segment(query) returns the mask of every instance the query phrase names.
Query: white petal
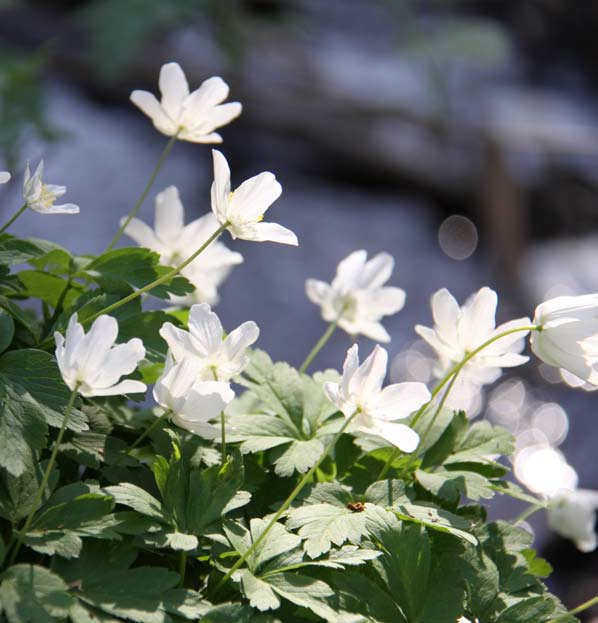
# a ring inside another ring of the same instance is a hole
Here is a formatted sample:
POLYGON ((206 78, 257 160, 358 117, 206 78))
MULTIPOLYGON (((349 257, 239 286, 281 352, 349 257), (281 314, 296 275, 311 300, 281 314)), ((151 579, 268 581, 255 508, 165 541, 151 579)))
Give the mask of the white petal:
POLYGON ((429 401, 431 397, 429 390, 423 383, 415 382, 405 382, 387 386, 380 393, 375 401, 375 408, 371 410, 371 416, 391 420, 404 419, 429 401))
POLYGON ((361 431, 381 437, 404 452, 409 453, 413 452, 417 447, 419 443, 419 435, 413 430, 404 424, 389 422, 374 421, 372 425, 367 427, 358 427, 361 431))
POLYGON ((332 292, 331 286, 327 283, 316 279, 307 279, 305 283, 305 289, 306 295, 310 301, 317 305, 322 305, 330 300, 332 292))
POLYGON ((242 233, 237 233, 237 237, 246 240, 258 242, 270 241, 294 246, 298 246, 298 240, 294 232, 276 223, 267 223, 262 222, 255 224, 251 224, 251 227, 247 227, 242 233))
POLYGON ((361 364, 351 380, 350 387, 351 393, 357 395, 360 401, 366 401, 371 397, 377 394, 380 390, 384 381, 386 374, 388 356, 386 350, 378 345, 376 345, 372 352, 365 361, 361 364))
POLYGON ((437 331, 441 334, 443 340, 451 344, 458 344, 458 336, 457 331, 460 309, 457 302, 447 289, 443 288, 435 293, 431 299, 431 304, 433 316, 437 331))
POLYGON ((180 418, 190 422, 206 422, 219 416, 226 406, 231 402, 235 394, 228 383, 209 381, 205 381, 196 383, 191 390, 182 413, 178 414, 180 418))
MULTIPOLYGON (((164 249, 164 247, 156 237, 154 231, 144 222, 137 218, 133 218, 127 225, 124 231, 125 234, 136 242, 140 246, 162 253, 164 249)), ((120 221, 121 227, 127 219, 124 216, 120 221)))
POLYGON ((190 333, 175 326, 171 322, 167 322, 162 325, 159 332, 162 337, 167 343, 174 359, 178 362, 189 356, 193 357, 200 356, 204 356, 207 354, 203 348, 197 342, 190 333))
POLYGON ((167 135, 171 136, 175 134, 177 129, 176 124, 166 115, 159 102, 154 95, 146 91, 136 90, 131 93, 130 100, 134 104, 145 114, 152 119, 154 126, 160 131, 167 135))
POLYGON ((36 207, 33 203, 30 207, 39 212, 45 214, 78 214, 80 211, 79 205, 71 204, 54 205, 47 207, 36 207))
POLYGON ((337 267, 336 275, 331 285, 336 290, 345 293, 356 289, 359 277, 367 259, 367 254, 365 250, 358 250, 353 252, 339 263, 337 267))
POLYGON ((391 276, 394 266, 394 259, 389 253, 381 252, 366 263, 360 273, 357 287, 367 289, 378 288, 384 284, 391 276))
POLYGON ((189 120, 195 120, 194 126, 204 122, 206 116, 212 112, 212 109, 225 100, 229 93, 229 88, 226 82, 222 78, 215 76, 204 81, 199 88, 192 92, 187 98, 185 102, 185 117, 189 120))
POLYGON ((214 179, 211 189, 211 205, 213 213, 221 224, 227 221, 229 216, 229 198, 231 186, 230 177, 230 170, 225 157, 220 151, 212 149, 214 173, 214 179))
POLYGON ((342 394, 344 398, 348 398, 351 391, 351 382, 359 367, 358 345, 354 344, 348 351, 343 366, 343 370, 341 384, 342 394))
POLYGON ((147 387, 145 384, 139 381, 131 380, 125 380, 115 385, 107 388, 94 388, 88 391, 80 390, 81 395, 88 397, 95 396, 104 396, 143 393, 146 391, 147 387))
POLYGON ((406 295, 403 289, 395 287, 384 287, 368 290, 362 290, 355 293, 355 298, 357 302, 359 312, 371 319, 377 319, 383 316, 395 314, 404 307, 406 295))
MULTIPOLYGON (((121 376, 127 375, 134 371, 138 364, 145 356, 145 348, 142 342, 139 338, 133 338, 126 343, 118 345, 111 349, 105 358, 102 366, 99 372, 93 380, 94 387, 99 388, 105 388, 113 385, 119 380, 121 376)), ((87 383, 91 383, 91 378, 87 383)))
POLYGON ((234 215, 238 215, 242 221, 256 221, 263 215, 274 201, 279 198, 282 192, 282 188, 272 172, 263 172, 243 182, 235 191, 231 199, 231 209, 234 215))
POLYGON ((173 121, 177 121, 182 113, 182 107, 184 99, 189 95, 189 87, 184 73, 178 63, 171 62, 163 65, 160 71, 159 80, 159 87, 162 95, 161 104, 163 108, 173 121))
POLYGON ((326 382, 323 389, 326 396, 331 403, 340 410, 345 398, 341 395, 340 385, 337 383, 330 382, 326 382))
POLYGON ((487 287, 482 288, 469 299, 462 308, 462 312, 459 324, 459 331, 462 344, 466 344, 470 348, 474 348, 486 341, 495 328, 495 318, 497 303, 497 296, 496 292, 487 287))
POLYGON ((387 343, 391 341, 391 337, 383 326, 383 325, 378 322, 370 321, 361 321, 353 323, 347 323, 342 318, 338 325, 347 331, 351 335, 362 335, 376 342, 387 343))
POLYGON ((159 240, 175 248, 178 246, 184 225, 184 208, 180 199, 179 192, 176 186, 171 185, 157 195, 155 201, 155 233, 159 240))
POLYGON ((243 357, 246 349, 250 346, 258 339, 260 332, 259 328, 255 322, 251 321, 246 321, 230 333, 226 338, 223 345, 224 353, 229 360, 235 360, 240 357, 243 357))
POLYGON ((88 381, 88 379, 95 379, 96 375, 103 365, 105 359, 116 340, 118 333, 118 323, 115 318, 107 315, 100 315, 93 323, 89 331, 82 339, 79 346, 77 357, 77 364, 80 378, 84 381, 88 381))
POLYGON ((205 139, 205 137, 213 132, 213 130, 221 127, 229 123, 240 115, 242 111, 242 105, 238 102, 231 102, 214 107, 208 112, 199 129, 193 132, 192 135, 201 132, 205 139))
POLYGON ((211 311, 210 306, 206 303, 191 306, 188 322, 189 329, 192 335, 197 341, 201 347, 202 352, 209 353, 216 352, 222 344, 223 338, 223 329, 217 314, 211 311))
POLYGON ((3 184, 8 182, 11 178, 11 174, 8 172, 0 172, 0 184, 3 184))

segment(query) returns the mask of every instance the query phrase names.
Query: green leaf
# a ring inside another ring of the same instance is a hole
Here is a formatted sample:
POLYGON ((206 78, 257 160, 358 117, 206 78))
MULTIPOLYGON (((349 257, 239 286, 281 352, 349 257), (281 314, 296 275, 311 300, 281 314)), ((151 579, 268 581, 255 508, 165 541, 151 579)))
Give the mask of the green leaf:
POLYGON ((554 613, 555 609, 555 603, 550 599, 543 596, 537 596, 525 599, 509 607, 500 614, 496 620, 496 623, 528 623, 532 621, 544 621, 554 613))
POLYGON ((41 327, 32 310, 24 310, 8 298, 0 296, 0 307, 2 308, 10 314, 18 327, 22 327, 35 342, 39 339, 41 331, 41 327))
POLYGON ((402 504, 395 511, 400 518, 407 521, 414 521, 434 530, 451 534, 472 544, 477 546, 478 541, 474 535, 470 533, 471 527, 470 522, 458 515, 452 513, 428 503, 424 504, 419 505, 415 504, 402 504))
POLYGON ((312 504, 298 507, 291 511, 286 525, 290 530, 298 529, 299 536, 305 540, 304 549, 310 558, 315 558, 329 551, 333 545, 339 546, 348 541, 354 544, 359 544, 362 538, 367 532, 367 519, 371 505, 367 504, 363 512, 356 512, 344 506, 325 504, 312 504))
POLYGON ((41 271, 28 270, 19 272, 17 275, 24 287, 26 296, 39 299, 45 302, 51 306, 56 307, 63 294, 63 292, 68 285, 69 289, 64 298, 64 305, 68 306, 72 304, 73 300, 83 292, 82 286, 75 282, 68 283, 66 279, 41 271))
POLYGON ((439 468, 436 472, 426 472, 418 469, 415 474, 417 480, 425 489, 444 500, 455 506, 459 501, 462 494, 472 500, 486 499, 490 499, 495 495, 490 480, 475 472, 456 470, 447 471, 439 468))
POLYGON ((491 461, 487 455, 509 455, 513 453, 514 449, 514 440, 513 435, 499 426, 493 427, 487 420, 474 423, 465 434, 453 453, 443 462, 446 464, 476 462, 486 463, 491 461))
POLYGON ((74 560, 64 561, 59 559, 55 561, 56 568, 67 582, 76 584, 79 589, 72 594, 82 602, 110 615, 127 619, 140 623, 168 623, 170 619, 162 600, 178 582, 178 575, 159 566, 129 568, 135 558, 136 553, 122 544, 109 545, 95 542, 86 542, 80 557, 74 560))
POLYGON ((124 342, 134 337, 141 338, 146 349, 146 357, 149 361, 162 363, 163 365, 167 350, 167 344, 159 334, 159 330, 166 321, 172 322, 176 326, 180 326, 180 323, 170 315, 162 311, 148 311, 131 315, 119 322, 119 342, 124 342))
POLYGON ((38 246, 34 240, 20 239, 5 233, 0 235, 0 264, 16 265, 28 262, 32 259, 45 255, 46 251, 38 246))
POLYGON ((13 340, 15 328, 13 317, 0 308, 0 352, 2 352, 8 348, 13 340))
MULTIPOLYGON (((111 283, 125 282, 135 288, 141 288, 170 272, 172 268, 159 265, 159 254, 144 248, 123 248, 106 252, 96 258, 89 264, 85 268, 84 274, 94 279, 101 285, 105 282, 111 283)), ((168 298, 169 294, 182 295, 192 292, 194 288, 186 278, 178 275, 150 291, 149 294, 162 298, 168 298)))
POLYGON ((145 516, 164 522, 164 515, 161 504, 156 498, 140 487, 131 483, 126 482, 119 485, 105 487, 102 491, 113 497, 116 503, 124 505, 131 508, 145 516))
POLYGON ((0 601, 9 623, 51 623, 55 620, 61 620, 67 617, 69 609, 74 604, 74 599, 68 592, 68 586, 59 576, 47 569, 36 565, 19 564, 11 567, 4 573, 0 589, 0 601))
POLYGON ((552 574, 553 568, 548 561, 542 558, 538 558, 535 549, 527 548, 521 551, 521 553, 527 562, 528 566, 528 573, 537 577, 546 578, 552 574))

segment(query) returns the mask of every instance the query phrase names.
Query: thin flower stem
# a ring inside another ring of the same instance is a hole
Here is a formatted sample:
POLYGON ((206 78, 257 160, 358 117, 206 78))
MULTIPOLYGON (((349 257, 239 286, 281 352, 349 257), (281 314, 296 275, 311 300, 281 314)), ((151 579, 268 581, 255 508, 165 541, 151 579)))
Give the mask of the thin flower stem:
MULTIPOLYGON (((410 424, 412 429, 432 403, 439 393, 450 380, 450 385, 444 395, 440 405, 420 441, 420 446, 432 427, 458 375, 465 365, 480 352, 490 345, 504 337, 518 332, 527 331, 538 330, 538 327, 534 325, 518 327, 508 330, 492 337, 470 352, 466 354, 464 358, 449 370, 432 391, 430 400, 422 406, 415 414, 410 424)), ((377 479, 381 480, 387 473, 400 452, 399 448, 395 448, 387 460, 377 479)))
MULTIPOLYGON (((171 415, 172 411, 169 409, 153 421, 151 425, 142 433, 126 451, 125 454, 127 456, 149 435, 159 424, 165 420, 171 415)), ((122 457, 115 463, 115 467, 119 465, 123 457, 122 457)))
MULTIPOLYGON (((90 316, 80 321, 83 326, 85 326, 92 322, 101 315, 107 314, 117 309, 176 276, 188 265, 192 262, 214 241, 226 230, 230 224, 228 221, 223 224, 188 258, 178 266, 152 282, 90 316)), ((49 337, 38 346, 43 349, 51 346, 53 340, 49 337)))
POLYGON ((595 605, 598 605, 598 594, 587 601, 583 603, 575 608, 569 611, 565 614, 549 620, 548 623, 557 623, 564 620, 570 616, 574 616, 590 608, 595 605))
POLYGON ((273 526, 287 510, 302 490, 311 480, 314 474, 324 460, 333 449, 340 437, 347 428, 353 419, 361 412, 358 408, 350 417, 346 419, 342 426, 328 445, 318 460, 303 477, 286 499, 258 537, 246 551, 235 563, 217 585, 215 591, 218 592, 221 588, 255 551, 264 540, 273 526))
POLYGON ((326 344, 337 328, 340 318, 340 314, 339 317, 330 323, 324 333, 304 360, 299 369, 299 373, 304 373, 315 358, 326 344))
POLYGON ((533 504, 527 508, 514 520, 513 525, 516 525, 523 522, 537 512, 541 510, 546 508, 546 504, 533 504))
MULTIPOLYGON (((71 393, 65 412, 60 430, 58 434, 48 463, 32 505, 31 509, 20 532, 21 535, 26 535, 32 524, 34 515, 37 510, 41 502, 49 480, 59 449, 61 443, 72 412, 79 387, 78 383, 71 393)), ((9 567, 15 562, 22 542, 19 535, 11 555, 7 566, 9 567)))
POLYGON ((147 183, 132 209, 124 220, 116 234, 107 247, 105 252, 112 250, 115 245, 122 236, 126 228, 130 222, 136 215, 144 202, 149 192, 155 181, 158 174, 171 151, 178 137, 178 133, 171 137, 161 154, 160 158, 155 166, 147 183))
POLYGON ((28 205, 26 202, 22 207, 18 209, 16 212, 7 222, 0 230, 0 234, 5 232, 11 224, 15 222, 20 215, 27 209, 28 205))
POLYGON ((187 557, 187 551, 181 551, 179 555, 179 577, 180 575, 179 584, 179 588, 183 588, 185 580, 186 573, 187 557))

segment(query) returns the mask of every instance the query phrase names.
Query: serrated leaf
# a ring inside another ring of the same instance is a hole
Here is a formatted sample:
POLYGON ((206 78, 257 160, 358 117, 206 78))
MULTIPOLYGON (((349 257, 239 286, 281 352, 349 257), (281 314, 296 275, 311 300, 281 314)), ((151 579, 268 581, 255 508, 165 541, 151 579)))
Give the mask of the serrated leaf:
POLYGON ((46 272, 31 270, 27 270, 17 273, 17 277, 23 285, 25 295, 29 297, 41 300, 48 304, 52 307, 56 307, 63 295, 63 291, 68 287, 68 289, 64 296, 63 304, 69 306, 77 296, 78 296, 84 291, 81 285, 76 282, 70 282, 58 276, 46 272))
POLYGON ((34 258, 44 256, 46 251, 38 246, 34 240, 21 239, 5 233, 0 234, 0 263, 11 265, 23 264, 34 258))
POLYGON ((415 474, 416 478, 421 485, 436 496, 454 505, 458 503, 462 495, 467 497, 472 500, 487 499, 491 499, 494 495, 494 490, 490 481, 483 476, 474 472, 455 470, 448 471, 441 468, 434 472, 426 472, 418 469, 415 474))
POLYGON ((553 601, 543 596, 538 596, 525 599, 509 607, 501 613, 496 620, 496 623, 528 623, 532 621, 544 621, 555 612, 555 605, 553 601))
POLYGON ((368 504, 363 512, 355 512, 346 507, 334 506, 330 504, 312 504, 299 507, 290 512, 287 524, 288 529, 298 529, 299 536, 305 540, 304 549, 310 558, 316 558, 329 551, 333 545, 339 546, 348 541, 354 544, 359 544, 362 538, 367 532, 368 504))
POLYGON ((384 507, 394 507, 395 505, 408 503, 409 499, 406 494, 405 489, 405 485, 403 481, 394 479, 393 480, 389 480, 379 481, 375 482, 369 486, 365 493, 365 499, 372 504, 384 507))
POLYGON ((509 455, 513 453, 514 449, 514 440, 513 435, 506 430, 497 426, 492 426, 488 421, 481 421, 471 425, 453 452, 444 462, 445 464, 475 462, 487 462, 492 455, 509 455))
POLYGON ((129 507, 146 516, 160 521, 164 521, 164 515, 160 502, 145 490, 135 484, 126 482, 119 485, 105 487, 103 491, 114 498, 115 502, 129 507))
POLYGON ((56 619, 64 619, 75 600, 68 592, 68 587, 61 577, 47 569, 36 565, 19 564, 11 567, 4 573, 0 589, 0 600, 9 623, 52 623, 56 619))
POLYGON ((277 456, 274 461, 275 469, 276 474, 283 477, 290 477, 295 471, 302 474, 308 471, 320 458, 324 450, 324 444, 318 439, 294 441, 277 456))
POLYGON ((466 519, 430 504, 401 504, 395 511, 400 518, 409 521, 414 521, 422 524, 431 529, 451 534, 472 544, 477 546, 478 541, 474 535, 469 532, 471 525, 466 519))

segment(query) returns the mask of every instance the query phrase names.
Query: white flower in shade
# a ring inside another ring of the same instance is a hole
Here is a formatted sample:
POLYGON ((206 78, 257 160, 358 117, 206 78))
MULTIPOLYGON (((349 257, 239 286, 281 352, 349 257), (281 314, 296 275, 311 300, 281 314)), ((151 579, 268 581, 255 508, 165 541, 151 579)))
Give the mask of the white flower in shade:
POLYGON ((338 320, 338 326, 354 336, 361 334, 375 341, 384 342, 390 341, 390 336, 379 321, 383 316, 395 314, 403 308, 405 301, 405 292, 397 287, 383 287, 391 276, 394 266, 394 258, 387 253, 379 253, 367 262, 367 251, 359 250, 352 253, 338 264, 336 275, 331 284, 313 279, 306 280, 306 294, 311 301, 320 306, 323 319, 329 322, 338 320))
POLYGON ((282 194, 282 187, 271 172, 263 172, 243 182, 236 190, 231 192, 231 176, 229 166, 223 154, 217 150, 213 150, 214 179, 211 189, 211 202, 212 210, 221 225, 228 223, 227 228, 233 238, 260 242, 269 241, 298 246, 297 237, 292 231, 276 223, 266 223, 262 222, 265 213, 271 205, 282 194))
POLYGON ((197 373, 198 378, 205 381, 211 380, 226 381, 243 371, 248 362, 246 349, 258 339, 259 329, 254 321, 245 322, 225 336, 219 317, 212 310, 206 303, 191 306, 188 322, 189 331, 182 330, 167 321, 160 330, 160 334, 167 343, 175 361, 179 362, 187 358, 196 359, 199 363, 197 373))
POLYGON ((11 176, 9 172, 6 172, 0 171, 0 184, 3 184, 8 182, 11 178, 11 176))
POLYGON ((80 210, 78 206, 74 204, 70 204, 54 205, 55 201, 66 193, 66 186, 46 184, 43 181, 44 164, 42 159, 39 164, 34 174, 31 175, 29 164, 27 164, 24 180, 23 191, 23 197, 28 207, 42 214, 77 214, 80 210))
POLYGON ((123 344, 114 345, 118 334, 118 323, 115 318, 105 315, 99 316, 93 323, 88 333, 84 332, 82 325, 77 322, 77 314, 73 314, 69 321, 65 337, 58 332, 54 333, 56 344, 56 357, 63 380, 71 390, 77 389, 82 396, 103 396, 145 392, 146 384, 135 380, 118 381, 122 376, 132 373, 145 355, 145 349, 141 340, 134 338, 123 344))
MULTIPOLYGON (((414 330, 437 352, 439 360, 434 372, 440 378, 467 355, 487 341, 500 334, 519 327, 529 327, 531 321, 527 318, 516 319, 496 327, 495 320, 497 301, 497 293, 485 286, 468 299, 462 307, 445 288, 438 291, 431 297, 431 305, 435 324, 434 328, 417 325, 414 330)), ((501 375, 501 368, 518 366, 526 362, 529 358, 519 354, 525 346, 524 339, 528 332, 521 330, 499 339, 474 356, 463 368, 461 374, 470 381, 480 385, 494 382, 501 375)))
POLYGON ((199 381, 198 377, 201 367, 201 362, 193 358, 187 358, 175 364, 170 353, 167 356, 163 374, 154 386, 153 394, 157 403, 164 408, 172 412, 171 419, 176 425, 208 439, 216 439, 220 434, 220 427, 209 423, 213 419, 218 417, 227 405, 234 397, 234 393, 228 383, 213 381, 199 381))
POLYGON ((397 383, 382 389, 387 367, 387 353, 385 349, 377 345, 367 359, 359 366, 358 346, 354 345, 349 349, 344 363, 341 383, 326 383, 324 389, 329 400, 348 418, 358 411, 347 430, 379 436, 405 452, 413 452, 419 443, 419 435, 406 425, 394 421, 405 418, 430 400, 430 393, 423 383, 413 382, 397 383))
POLYGON ((573 541, 578 549, 583 552, 593 552, 597 546, 597 538, 595 529, 596 521, 596 512, 598 508, 598 491, 576 489, 574 490, 562 490, 551 497, 547 510, 548 523, 550 528, 562 536, 573 541))
MULTIPOLYGON (((123 232, 139 244, 160 254, 160 260, 163 265, 175 266, 186 260, 218 229, 219 223, 211 212, 184 225, 184 209, 176 186, 170 186, 156 196, 155 207, 154 230, 138 218, 132 218, 123 232)), ((196 288, 195 292, 185 297, 170 297, 175 304, 184 305, 201 302, 218 303, 218 288, 226 278, 234 266, 243 262, 242 254, 229 250, 222 242, 214 241, 190 264, 183 269, 182 273, 196 288)))
POLYGON ((562 296, 544 302, 535 309, 534 324, 539 329, 532 332, 530 339, 532 351, 547 364, 563 368, 579 378, 593 385, 598 385, 598 293, 578 296, 562 296))
POLYGON ((133 91, 130 97, 131 101, 151 119, 156 129, 167 136, 176 136, 180 139, 196 143, 220 143, 223 139, 214 130, 227 124, 240 115, 242 108, 239 102, 222 103, 228 96, 230 87, 219 77, 213 77, 203 82, 199 88, 190 93, 188 83, 183 71, 177 63, 171 62, 160 67, 159 86, 162 98, 160 102, 152 93, 140 90, 133 91))

